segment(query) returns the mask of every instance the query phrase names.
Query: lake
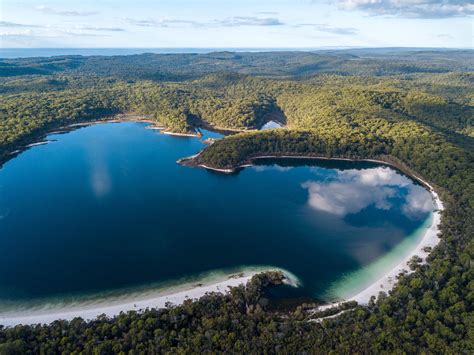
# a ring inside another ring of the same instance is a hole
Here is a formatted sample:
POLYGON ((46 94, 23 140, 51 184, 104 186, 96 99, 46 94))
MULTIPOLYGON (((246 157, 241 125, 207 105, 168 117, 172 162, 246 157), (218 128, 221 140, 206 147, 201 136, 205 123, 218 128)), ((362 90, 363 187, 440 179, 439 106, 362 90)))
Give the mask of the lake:
MULTIPOLYGON (((0 171, 0 313, 56 300, 64 302, 107 294, 114 294, 212 277, 213 273, 231 273, 249 269, 279 268, 295 276, 301 286, 287 293, 293 297, 310 297, 327 301, 343 297, 367 285, 411 250, 420 239, 432 217, 433 206, 430 193, 410 178, 387 166, 367 162, 259 159, 258 164, 231 175, 178 165, 175 160, 198 153, 205 146, 198 138, 169 136, 147 128, 147 123, 125 122, 92 125, 61 134, 48 135, 50 143, 30 148, 4 164, 0 171)), ((220 137, 217 133, 203 131, 203 138, 220 137)))

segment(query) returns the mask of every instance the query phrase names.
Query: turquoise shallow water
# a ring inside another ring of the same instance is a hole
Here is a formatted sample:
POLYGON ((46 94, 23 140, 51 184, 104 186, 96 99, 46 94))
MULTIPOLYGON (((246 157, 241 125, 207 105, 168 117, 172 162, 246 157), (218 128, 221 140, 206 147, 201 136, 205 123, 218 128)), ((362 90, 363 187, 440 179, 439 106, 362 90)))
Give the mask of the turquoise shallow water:
MULTIPOLYGON (((152 286, 195 280, 214 272, 229 273, 249 268, 276 267, 288 270, 300 280, 301 286, 291 292, 292 296, 331 299, 366 282, 416 244, 430 220, 433 207, 430 194, 422 187, 392 168, 371 163, 331 161, 260 160, 256 166, 244 169, 237 174, 225 175, 175 164, 177 159, 194 154, 204 147, 198 138, 169 136, 145 128, 147 124, 127 122, 95 125, 47 137, 53 142, 29 149, 5 164, 0 171, 0 313, 20 304, 38 305, 49 300, 72 300, 106 294, 144 290, 152 286)), ((205 138, 219 134, 204 131, 205 138)))
POLYGON ((430 216, 416 229, 401 242, 393 248, 390 252, 380 256, 370 263, 354 271, 348 273, 337 279, 328 289, 324 297, 327 299, 346 299, 348 295, 352 296, 363 290, 377 280, 383 277, 387 270, 391 270, 397 266, 403 259, 409 255, 411 251, 417 246, 425 231, 432 224, 433 216, 431 213, 430 216))

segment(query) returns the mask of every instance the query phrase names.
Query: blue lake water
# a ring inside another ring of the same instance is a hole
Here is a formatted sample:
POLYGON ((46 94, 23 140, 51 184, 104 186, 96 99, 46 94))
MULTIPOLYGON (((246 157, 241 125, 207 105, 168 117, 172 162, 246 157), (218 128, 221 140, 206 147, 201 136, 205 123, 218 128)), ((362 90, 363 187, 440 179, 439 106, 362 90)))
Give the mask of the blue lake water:
MULTIPOLYGON (((63 134, 49 135, 50 144, 32 147, 6 163, 0 171, 0 313, 18 304, 40 303, 50 299, 72 299, 109 292, 117 292, 183 280, 196 280, 215 271, 229 273, 252 268, 276 267, 288 271, 297 277, 301 285, 296 291, 297 296, 330 300, 361 287, 378 275, 360 273, 374 264, 388 267, 417 243, 431 219, 433 207, 429 192, 406 176, 391 168, 371 163, 332 161, 260 160, 258 165, 241 170, 238 174, 226 175, 179 165, 175 160, 194 154, 206 146, 197 138, 164 135, 155 130, 145 129, 147 124, 128 122, 91 125, 63 134), (359 275, 356 283, 340 283, 351 274, 359 275)), ((204 131, 204 138, 218 134, 204 131)))

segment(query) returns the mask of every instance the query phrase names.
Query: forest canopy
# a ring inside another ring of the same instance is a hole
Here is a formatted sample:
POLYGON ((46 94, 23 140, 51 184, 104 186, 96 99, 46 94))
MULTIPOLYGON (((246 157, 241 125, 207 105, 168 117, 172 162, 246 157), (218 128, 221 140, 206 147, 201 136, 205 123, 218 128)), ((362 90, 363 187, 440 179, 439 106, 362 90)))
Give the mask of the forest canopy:
POLYGON ((126 313, 111 319, 105 317, 89 322, 79 319, 70 322, 58 321, 48 326, 0 327, 0 353, 99 353, 156 352, 183 353, 198 351, 288 353, 304 352, 335 353, 421 352, 462 354, 474 352, 474 241, 474 80, 472 51, 393 51, 349 51, 254 53, 219 52, 202 55, 145 55, 117 57, 88 57, 74 56, 0 60, 0 158, 3 163, 11 158, 10 154, 55 129, 77 123, 110 118, 119 113, 139 114, 173 132, 192 133, 199 127, 233 130, 239 132, 216 141, 196 158, 197 163, 220 168, 236 167, 259 155, 298 155, 385 160, 421 177, 435 186, 446 206, 442 217, 441 242, 430 255, 428 264, 414 263, 414 273, 401 277, 396 287, 366 307, 352 305, 337 317, 315 320, 315 315, 303 305, 284 312, 269 309, 262 300, 262 289, 275 275, 257 277, 252 283, 234 289, 227 296, 209 295, 197 301, 166 309, 126 313), (268 120, 275 120, 285 125, 283 129, 257 131, 268 120))

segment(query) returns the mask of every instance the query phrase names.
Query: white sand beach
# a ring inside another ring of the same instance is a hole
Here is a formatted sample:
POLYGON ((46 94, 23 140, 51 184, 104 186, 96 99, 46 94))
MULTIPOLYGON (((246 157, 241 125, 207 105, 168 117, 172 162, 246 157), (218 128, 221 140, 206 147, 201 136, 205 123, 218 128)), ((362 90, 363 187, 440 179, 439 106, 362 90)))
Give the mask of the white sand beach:
POLYGON ((201 167, 211 171, 214 171, 229 174, 235 172, 235 169, 227 169, 215 168, 207 166, 207 165, 202 164, 198 166, 201 167))
POLYGON ((58 319, 67 320, 71 320, 78 317, 88 320, 96 318, 100 315, 104 314, 109 317, 117 316, 122 312, 144 310, 148 308, 164 308, 168 302, 175 305, 181 304, 188 299, 197 299, 203 296, 207 293, 213 292, 224 293, 228 291, 229 287, 234 287, 242 284, 246 284, 254 275, 263 271, 259 270, 257 271, 247 271, 237 274, 233 274, 219 280, 210 281, 202 284, 197 282, 181 286, 174 290, 168 290, 156 291, 150 294, 132 294, 122 297, 114 299, 108 299, 106 298, 102 301, 81 302, 77 304, 55 305, 46 306, 42 309, 36 310, 29 310, 13 312, 0 315, 0 324, 6 326, 14 326, 20 324, 48 324, 58 319))
POLYGON ((41 142, 32 143, 25 146, 25 148, 28 148, 36 146, 48 144, 50 142, 48 141, 39 141, 41 142))
POLYGON ((170 135, 174 136, 191 137, 199 137, 201 136, 197 133, 181 133, 166 131, 161 131, 162 134, 170 135))
POLYGON ((43 306, 34 308, 30 307, 19 310, 14 310, 0 314, 0 324, 8 327, 17 325, 48 324, 56 320, 71 320, 78 317, 88 320, 94 319, 101 315, 109 317, 118 316, 121 312, 136 311, 142 311, 148 309, 165 308, 167 304, 179 305, 188 300, 196 300, 208 293, 217 293, 224 294, 229 291, 229 287, 234 287, 245 284, 256 274, 269 271, 281 271, 284 275, 283 283, 296 287, 301 283, 296 276, 285 270, 269 266, 258 266, 256 267, 247 267, 243 271, 230 274, 218 271, 210 273, 194 281, 173 286, 127 293, 118 296, 98 298, 90 301, 78 301, 74 303, 63 303, 54 301, 43 306))

